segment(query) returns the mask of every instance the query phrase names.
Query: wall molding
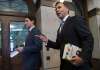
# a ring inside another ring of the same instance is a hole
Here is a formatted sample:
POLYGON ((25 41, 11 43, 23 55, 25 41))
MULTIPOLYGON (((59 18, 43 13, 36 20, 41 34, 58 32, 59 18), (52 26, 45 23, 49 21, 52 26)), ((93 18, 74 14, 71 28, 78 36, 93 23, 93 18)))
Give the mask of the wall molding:
POLYGON ((91 10, 88 12, 88 17, 97 16, 95 15, 100 15, 100 8, 95 8, 91 10))

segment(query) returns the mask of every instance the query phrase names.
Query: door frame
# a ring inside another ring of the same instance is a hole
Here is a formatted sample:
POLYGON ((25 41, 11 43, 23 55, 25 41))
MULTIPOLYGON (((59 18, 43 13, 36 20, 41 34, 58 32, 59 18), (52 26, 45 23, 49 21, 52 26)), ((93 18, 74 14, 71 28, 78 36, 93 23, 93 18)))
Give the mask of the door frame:
POLYGON ((1 39, 2 44, 2 54, 1 58, 2 62, 2 69, 5 70, 12 70, 12 69, 11 65, 12 67, 11 63, 10 52, 10 22, 13 21, 24 21, 25 16, 27 13, 13 12, 8 12, 0 11, 0 15, 1 27, 1 31, 2 29, 1 34, 2 38, 1 36, 2 40, 1 39))

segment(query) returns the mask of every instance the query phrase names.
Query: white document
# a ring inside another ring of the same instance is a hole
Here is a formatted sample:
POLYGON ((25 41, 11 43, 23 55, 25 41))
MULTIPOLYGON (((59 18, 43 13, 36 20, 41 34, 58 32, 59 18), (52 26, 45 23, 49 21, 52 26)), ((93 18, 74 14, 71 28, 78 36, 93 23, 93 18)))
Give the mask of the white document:
POLYGON ((12 52, 11 51, 10 56, 11 58, 15 57, 18 53, 19 55, 19 52, 17 50, 12 52))
POLYGON ((64 50, 62 58, 64 59, 71 60, 73 56, 76 56, 78 54, 80 54, 78 53, 82 51, 82 49, 77 46, 73 45, 69 43, 67 44, 65 44, 64 50))

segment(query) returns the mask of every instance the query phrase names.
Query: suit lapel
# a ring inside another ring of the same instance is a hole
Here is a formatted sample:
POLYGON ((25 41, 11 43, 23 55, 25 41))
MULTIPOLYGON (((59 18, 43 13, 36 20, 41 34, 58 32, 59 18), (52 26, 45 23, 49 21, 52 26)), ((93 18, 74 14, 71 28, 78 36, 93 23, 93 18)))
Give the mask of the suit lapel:
POLYGON ((57 32, 57 34, 60 34, 63 30, 65 26, 66 28, 66 24, 68 24, 71 17, 69 16, 64 23, 63 27, 62 27, 61 31, 59 31, 60 29, 60 25, 57 32))

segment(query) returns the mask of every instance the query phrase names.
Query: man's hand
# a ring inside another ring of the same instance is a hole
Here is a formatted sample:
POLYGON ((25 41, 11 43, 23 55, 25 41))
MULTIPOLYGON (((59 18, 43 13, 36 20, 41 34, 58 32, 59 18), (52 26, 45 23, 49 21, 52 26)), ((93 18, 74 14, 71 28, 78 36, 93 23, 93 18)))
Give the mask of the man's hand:
POLYGON ((19 47, 15 49, 19 52, 22 52, 23 51, 23 47, 19 47))
POLYGON ((72 56, 71 63, 77 65, 78 65, 83 63, 83 59, 77 55, 73 57, 72 56))
POLYGON ((47 43, 48 42, 48 38, 44 35, 40 34, 42 35, 35 35, 35 36, 40 38, 42 41, 47 43))

